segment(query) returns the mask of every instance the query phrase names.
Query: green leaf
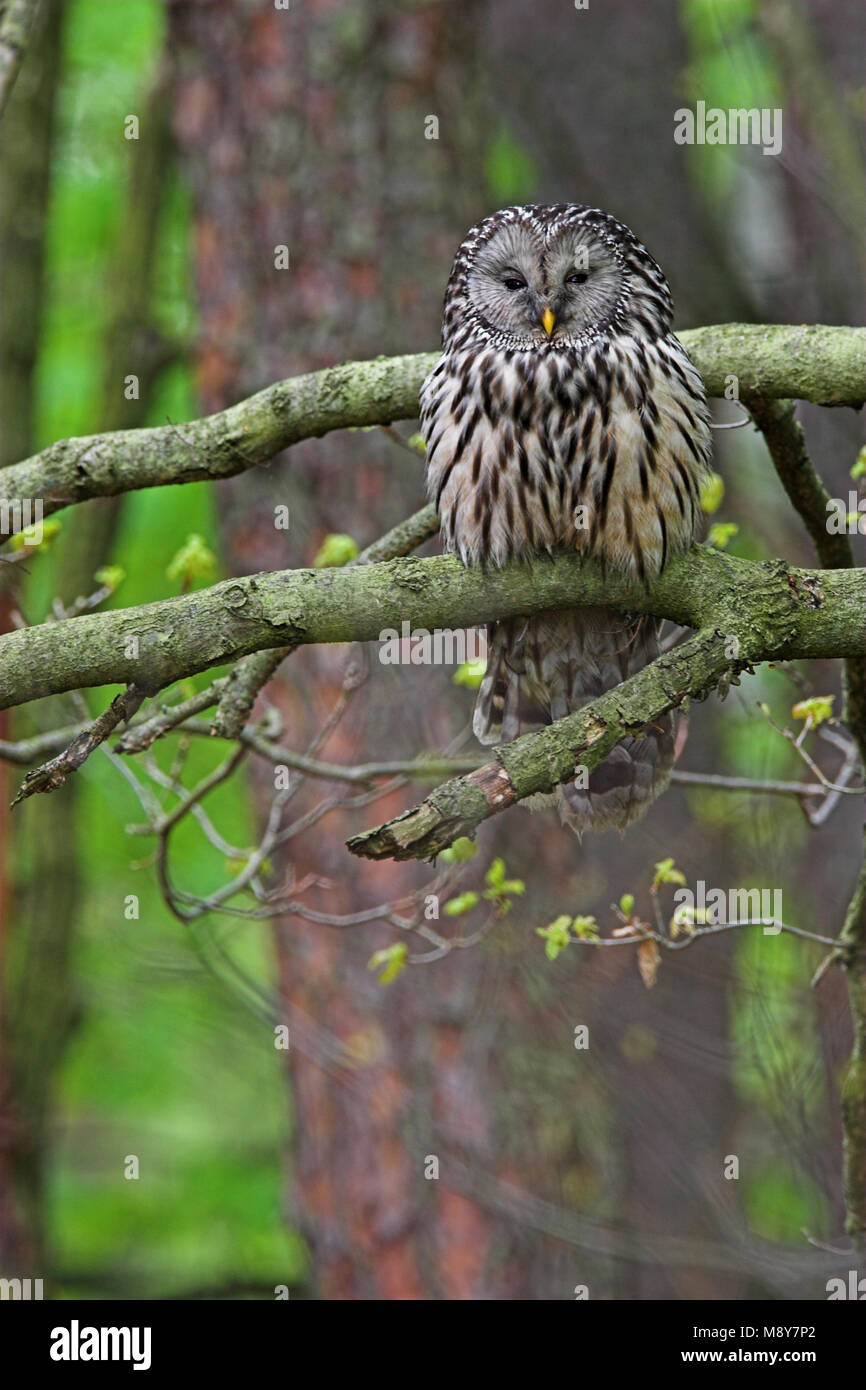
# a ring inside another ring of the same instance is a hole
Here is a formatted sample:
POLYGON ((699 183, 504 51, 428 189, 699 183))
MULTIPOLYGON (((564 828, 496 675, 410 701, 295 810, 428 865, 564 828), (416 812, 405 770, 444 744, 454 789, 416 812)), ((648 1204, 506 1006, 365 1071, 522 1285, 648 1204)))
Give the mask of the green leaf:
POLYGON ((856 480, 866 475, 866 444, 861 449, 853 466, 850 471, 851 478, 856 480))
POLYGON ((452 677, 452 683, 472 689, 479 689, 486 670, 486 663, 485 659, 480 659, 463 663, 457 668, 452 677))
POLYGON ((555 960, 561 952, 569 944, 570 936, 571 918, 562 914, 545 928, 536 928, 536 934, 545 940, 545 952, 549 960, 555 960))
POLYGON ((375 952, 368 962, 367 968, 371 971, 380 970, 379 981, 380 985, 386 985, 392 982, 405 969, 408 959, 408 948, 405 942, 399 942, 375 952))
POLYGON ((94 575, 95 582, 101 587, 108 588, 112 594, 120 587, 126 578, 126 571, 121 565, 109 565, 101 568, 94 575))
POLYGON ((414 449, 422 455, 426 455, 426 442, 422 433, 416 432, 411 435, 407 441, 408 446, 414 449))
POLYGON ((503 880, 502 884, 495 887, 486 889, 483 894, 483 897, 488 900, 500 900, 512 896, 517 896, 522 895, 525 891, 525 883, 521 880, 503 880))
POLYGON ((626 917, 631 916, 634 910, 635 902, 634 894, 626 893, 621 896, 619 904, 620 909, 626 917))
POLYGON ((479 893, 472 891, 466 891, 449 900, 443 907, 443 913, 450 917, 462 915, 472 910, 480 900, 479 893))
POLYGON ((579 939, 598 939, 599 933, 597 923, 595 917, 591 915, 583 916, 580 915, 575 917, 572 923, 572 932, 579 939))
POLYGON ((808 698, 795 704, 792 708, 791 713, 794 718, 805 720, 811 718, 813 725, 817 725, 833 718, 833 707, 835 695, 827 695, 808 698))
POLYGON ((530 201, 535 185, 535 167, 532 159, 525 148, 515 140, 506 127, 502 127, 488 148, 485 160, 485 174, 489 192, 495 205, 502 206, 512 203, 523 203, 530 201))
POLYGON ((491 863, 485 875, 485 881, 490 888, 495 888, 502 884, 505 880, 506 869, 504 859, 496 857, 491 863))
POLYGON ((716 522, 709 528, 708 543, 716 548, 726 549, 730 541, 739 531, 739 526, 735 523, 716 522))
POLYGON ((166 570, 166 578, 172 582, 180 580, 185 589, 190 587, 195 580, 209 577, 216 570, 216 557, 200 534, 194 532, 188 536, 183 544, 173 557, 166 570))
POLYGON ((497 858, 492 861, 485 875, 485 882, 489 885, 483 895, 484 899, 497 901, 502 905, 509 896, 522 895, 525 891, 525 883, 521 880, 506 878, 506 868, 504 860, 497 858))
POLYGON ((325 538, 313 562, 314 566, 318 568, 343 566, 356 557, 359 553, 359 548, 354 538, 346 534, 332 533, 325 538))
POLYGON ((14 535, 9 542, 11 550, 16 551, 31 550, 37 553, 44 553, 48 551, 52 543, 62 529, 62 523, 57 519, 52 518, 36 525, 41 525, 41 539, 38 543, 35 538, 36 527, 32 526, 14 535))
POLYGON ((723 478, 718 473, 711 473, 701 488, 700 499, 702 510, 708 514, 716 513, 723 500, 725 493, 725 486, 723 478))
POLYGON ((472 839, 465 837, 459 837, 448 847, 440 852, 439 859, 445 863, 455 863, 466 862, 474 858, 478 851, 477 845, 472 839))
POLYGON ((654 892, 663 884, 669 884, 686 885, 686 879, 683 873, 675 867, 673 858, 667 858, 655 864, 655 873, 652 886, 654 892))

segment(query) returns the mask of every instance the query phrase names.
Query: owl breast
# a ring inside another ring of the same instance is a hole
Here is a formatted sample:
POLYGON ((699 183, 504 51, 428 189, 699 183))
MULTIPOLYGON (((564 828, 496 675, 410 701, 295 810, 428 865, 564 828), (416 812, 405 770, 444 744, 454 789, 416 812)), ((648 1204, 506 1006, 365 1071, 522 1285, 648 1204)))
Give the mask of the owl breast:
POLYGON ((709 420, 702 383, 680 343, 672 336, 651 340, 631 336, 601 340, 586 350, 510 351, 468 347, 445 354, 426 381, 421 394, 422 429, 427 443, 427 489, 440 514, 444 546, 467 562, 501 564, 526 553, 570 547, 646 579, 660 571, 669 555, 688 546, 701 529, 700 489, 709 467, 710 439, 709 420))

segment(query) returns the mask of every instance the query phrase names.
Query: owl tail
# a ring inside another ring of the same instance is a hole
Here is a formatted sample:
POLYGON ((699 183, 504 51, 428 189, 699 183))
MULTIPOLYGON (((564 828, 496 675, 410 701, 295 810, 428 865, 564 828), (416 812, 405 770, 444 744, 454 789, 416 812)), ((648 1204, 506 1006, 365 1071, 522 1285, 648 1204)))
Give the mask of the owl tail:
MULTIPOLYGON (((473 720, 474 735, 484 744, 503 743, 568 715, 638 671, 659 654, 657 620, 624 616, 615 610, 599 607, 542 614, 535 617, 510 619, 488 626, 488 665, 476 702, 473 720)), ((531 810, 556 804, 562 820, 580 836, 585 830, 624 829, 640 817, 668 784, 674 756, 674 721, 670 714, 651 725, 641 737, 623 740, 586 779, 585 775, 558 787, 554 795, 539 795, 526 799, 531 810)))

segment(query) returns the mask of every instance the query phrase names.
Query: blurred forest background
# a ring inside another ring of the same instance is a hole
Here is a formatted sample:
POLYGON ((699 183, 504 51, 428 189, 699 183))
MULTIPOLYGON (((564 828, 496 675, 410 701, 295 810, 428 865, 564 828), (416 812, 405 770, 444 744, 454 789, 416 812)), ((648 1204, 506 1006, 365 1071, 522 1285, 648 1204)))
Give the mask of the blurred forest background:
MULTIPOLYGON (((838 1081, 852 1038, 841 971, 809 988, 821 949, 792 937, 733 931, 663 960, 656 988, 644 989, 631 951, 570 950, 551 963, 534 931, 564 911, 611 921, 610 904, 629 891, 646 912, 654 862, 671 855, 691 883, 782 888, 786 921, 835 935, 855 879, 862 806, 851 797, 816 831, 791 800, 675 786, 628 835, 576 840, 552 819, 514 812, 482 830, 479 869, 499 854, 527 891, 483 943, 380 984, 366 962, 396 934, 381 923, 340 931, 295 917, 260 923, 213 917, 188 930, 162 904, 146 841, 123 833, 142 813, 117 764, 96 755, 59 791, 6 811, 24 769, 0 766, 0 923, 4 956, 1 1275, 45 1278, 47 1297, 272 1297, 275 1284, 302 1298, 564 1299, 585 1284, 593 1298, 825 1297, 810 1242, 843 1242, 838 1081), (290 1025, 290 1052, 274 1048, 274 1021, 290 1025), (573 1047, 578 1024, 590 1026, 590 1051, 573 1047), (139 1156, 140 1179, 124 1179, 126 1156, 139 1156), (426 1156, 439 1157, 439 1181, 425 1180, 426 1156), (739 1180, 723 1178, 730 1154, 740 1158, 739 1180), (123 916, 131 893, 140 896, 139 920, 123 916)), ((682 328, 726 321, 857 323, 863 299, 863 17, 856 0, 622 0, 578 10, 567 0, 306 0, 280 11, 268 0, 46 0, 0 130, 0 466, 68 435, 194 419, 290 374, 347 359, 436 348, 444 286, 456 245, 476 218, 511 202, 575 200, 599 205, 629 224, 664 265, 682 328), (674 144, 674 110, 701 100, 709 106, 782 108, 783 151, 674 144), (276 245, 290 247, 290 269, 274 269, 276 245), (140 399, 124 398, 127 374, 140 376, 140 399), (128 115, 139 116, 139 139, 124 138, 128 115)), ((32 623, 95 588, 94 572, 111 563, 126 574, 109 604, 125 607, 179 592, 170 562, 192 533, 219 557, 213 578, 311 563, 329 532, 367 544, 423 503, 423 466, 379 430, 313 440, 229 483, 159 489, 74 509, 44 552, 0 579, 0 631, 18 607, 32 623), (273 529, 274 503, 290 506, 291 530, 273 529)), ((447 671, 374 666, 367 686, 322 753, 343 763, 441 748, 465 725, 473 697, 447 671)), ((787 672, 762 669, 729 695, 693 709, 681 768, 797 779, 803 767, 755 706, 763 699, 783 724, 800 692, 787 672)), ((815 562, 756 432, 750 427, 715 435, 734 554, 815 562)), ((360 813, 327 816, 291 843, 293 871, 329 880, 309 900, 331 912, 354 912, 423 883, 430 869, 352 861, 344 835, 397 811, 418 786, 360 813)), ((304 649, 286 663, 267 695, 282 710, 292 748, 306 748, 342 687, 346 652, 304 649)), ((861 440, 853 412, 798 410, 831 495, 846 497, 861 440)), ((208 812, 230 843, 254 842, 262 792, 251 774, 216 793, 208 812)), ((226 875, 219 856, 187 822, 181 844, 185 887, 206 892, 226 875)), ((69 697, 0 718, 0 739, 18 738, 80 717, 69 697)), ((837 666, 814 663, 802 673, 815 693, 839 692, 837 666)), ((197 739, 188 766, 201 776, 222 754, 197 739)))

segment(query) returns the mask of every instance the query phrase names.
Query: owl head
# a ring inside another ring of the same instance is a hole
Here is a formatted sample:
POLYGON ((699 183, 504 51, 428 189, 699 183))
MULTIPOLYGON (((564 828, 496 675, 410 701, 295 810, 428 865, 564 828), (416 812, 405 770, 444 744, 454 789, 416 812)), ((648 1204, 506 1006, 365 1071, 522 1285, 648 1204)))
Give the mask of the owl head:
POLYGON ((627 334, 651 339, 669 333, 674 312, 669 288, 660 267, 626 226, 603 211, 578 204, 512 206, 488 216, 470 230, 457 253, 446 292, 443 337, 446 350, 487 346, 514 351, 557 352, 586 348, 599 337, 627 334))

